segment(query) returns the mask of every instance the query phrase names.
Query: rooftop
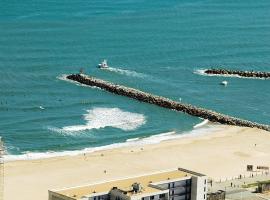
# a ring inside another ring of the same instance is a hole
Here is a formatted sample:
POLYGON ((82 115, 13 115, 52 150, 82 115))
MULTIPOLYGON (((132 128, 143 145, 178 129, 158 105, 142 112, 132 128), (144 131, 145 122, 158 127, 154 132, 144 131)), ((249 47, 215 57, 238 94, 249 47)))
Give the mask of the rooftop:
POLYGON ((159 193, 163 191, 150 186, 150 184, 160 183, 166 183, 178 180, 186 179, 192 176, 204 176, 204 175, 187 170, 178 168, 180 169, 170 171, 153 173, 153 174, 146 175, 135 177, 118 180, 116 180, 100 183, 83 186, 76 187, 64 189, 63 190, 53 191, 61 195, 67 196, 76 199, 80 199, 84 196, 94 196, 99 193, 100 194, 107 194, 113 187, 117 187, 119 189, 127 192, 126 195, 130 196, 151 193, 159 193), (132 184, 136 182, 140 183, 142 187, 142 191, 138 193, 132 193, 132 184))

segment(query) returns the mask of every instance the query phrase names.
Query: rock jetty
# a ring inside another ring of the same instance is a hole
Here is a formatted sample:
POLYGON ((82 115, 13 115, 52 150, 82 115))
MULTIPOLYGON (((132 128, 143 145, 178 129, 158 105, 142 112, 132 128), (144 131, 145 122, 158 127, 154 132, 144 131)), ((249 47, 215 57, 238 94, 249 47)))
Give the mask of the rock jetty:
POLYGON ((127 87, 121 85, 115 84, 99 79, 81 74, 73 74, 67 76, 67 79, 75 81, 85 85, 94 86, 115 94, 124 96, 132 98, 142 102, 144 102, 157 105, 158 106, 183 112, 193 116, 196 116, 202 118, 207 119, 212 122, 217 122, 223 124, 240 126, 249 127, 255 127, 269 131, 270 131, 270 127, 267 125, 260 124, 253 122, 233 117, 219 113, 209 110, 201 108, 195 106, 174 101, 167 98, 155 95, 138 90, 133 88, 127 87))
POLYGON ((266 72, 250 71, 240 71, 236 70, 220 69, 208 69, 204 71, 204 73, 214 75, 235 75, 243 77, 252 78, 258 78, 265 79, 270 78, 270 72, 266 72))

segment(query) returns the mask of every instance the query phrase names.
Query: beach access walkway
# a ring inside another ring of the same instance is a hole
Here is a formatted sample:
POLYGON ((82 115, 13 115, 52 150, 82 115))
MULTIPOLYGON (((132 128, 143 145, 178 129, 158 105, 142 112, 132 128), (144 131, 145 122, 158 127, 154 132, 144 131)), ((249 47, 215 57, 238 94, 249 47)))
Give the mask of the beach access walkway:
POLYGON ((256 173, 254 173, 252 177, 252 175, 239 178, 240 177, 233 179, 220 182, 213 182, 211 187, 211 184, 208 184, 208 188, 209 192, 214 192, 219 190, 223 190, 226 191, 226 199, 229 200, 263 200, 268 199, 270 200, 270 196, 256 193, 254 193, 255 189, 255 187, 245 188, 242 186, 255 183, 259 181, 263 181, 270 180, 270 176, 268 172, 268 174, 263 173, 265 174, 260 173, 256 175, 256 173))

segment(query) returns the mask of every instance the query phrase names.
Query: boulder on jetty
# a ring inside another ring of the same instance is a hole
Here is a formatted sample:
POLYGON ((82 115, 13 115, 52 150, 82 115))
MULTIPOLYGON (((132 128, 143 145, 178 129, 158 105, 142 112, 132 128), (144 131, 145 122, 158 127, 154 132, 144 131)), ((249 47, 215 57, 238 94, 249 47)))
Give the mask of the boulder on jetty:
POLYGON ((269 126, 233 117, 219 113, 209 110, 197 107, 192 105, 174 101, 167 98, 155 95, 138 90, 133 88, 127 87, 121 85, 115 84, 99 79, 81 74, 73 74, 67 76, 67 80, 68 79, 78 82, 85 85, 94 86, 105 90, 112 93, 132 98, 142 102, 144 102, 157 105, 158 106, 183 112, 193 116, 196 116, 202 118, 207 119, 212 122, 217 122, 222 124, 249 127, 255 127, 269 131, 270 131, 270 127, 269 126))
POLYGON ((240 71, 236 70, 220 69, 208 69, 204 71, 204 73, 214 75, 235 75, 243 77, 252 78, 258 78, 265 79, 270 78, 270 72, 266 72, 250 71, 240 71))

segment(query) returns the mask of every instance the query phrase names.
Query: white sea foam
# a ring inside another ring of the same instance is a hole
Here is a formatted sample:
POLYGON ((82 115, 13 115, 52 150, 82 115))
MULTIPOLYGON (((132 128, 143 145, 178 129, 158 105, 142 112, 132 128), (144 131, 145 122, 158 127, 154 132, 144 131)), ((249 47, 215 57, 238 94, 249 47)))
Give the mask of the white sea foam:
POLYGON ((207 75, 209 75, 204 72, 208 69, 198 69, 193 72, 196 74, 207 76, 207 75))
POLYGON ((128 139, 127 138, 126 143, 131 144, 149 144, 158 143, 164 140, 172 139, 181 135, 178 134, 178 136, 175 131, 171 131, 169 132, 163 133, 142 138, 134 138, 128 139))
POLYGON ((67 79, 67 76, 69 75, 65 74, 60 74, 62 75, 58 75, 56 78, 60 80, 69 81, 69 79, 67 79))
POLYGON ((209 76, 224 77, 238 78, 247 79, 256 79, 265 80, 265 78, 251 77, 245 77, 237 75, 233 75, 225 74, 227 75, 223 74, 208 74, 204 72, 208 69, 197 69, 199 70, 195 70, 194 73, 197 74, 204 76, 209 76))
MULTIPOLYGON (((62 74, 56 77, 57 79, 65 81, 78 85, 78 86, 87 87, 98 89, 102 90, 101 89, 101 88, 95 86, 85 85, 87 84, 82 84, 76 81, 71 80, 66 77, 69 75, 65 74, 62 74)), ((84 76, 86 76, 85 74, 84 76)))
POLYGON ((118 73, 122 75, 125 75, 138 78, 144 78, 148 77, 148 76, 142 73, 137 72, 129 70, 117 68, 111 67, 106 68, 104 69, 112 72, 118 73))
POLYGON ((245 78, 238 75, 229 75, 215 74, 208 74, 204 72, 208 69, 197 69, 199 70, 195 70, 194 73, 199 75, 206 76, 210 76, 225 77, 230 77, 245 78))
POLYGON ((137 141, 141 138, 130 138, 132 139, 127 139, 126 142, 132 142, 137 141))
POLYGON ((56 78, 60 80, 66 81, 72 83, 74 83, 78 85, 82 85, 81 84, 75 81, 71 80, 66 77, 69 75, 66 74, 62 74, 56 77, 56 78))
POLYGON ((71 151, 55 152, 50 151, 48 152, 25 152, 24 154, 20 155, 5 155, 4 157, 5 161, 22 160, 34 160, 48 158, 63 156, 73 156, 80 155, 85 153, 89 153, 98 151, 111 149, 123 147, 130 147, 134 146, 151 144, 155 144, 159 143, 163 141, 177 139, 177 138, 198 137, 196 136, 212 133, 216 133, 214 132, 222 129, 224 128, 217 125, 212 125, 210 126, 206 126, 202 128, 195 129, 189 132, 178 134, 174 131, 159 134, 144 138, 137 138, 129 139, 125 142, 121 143, 117 143, 109 145, 98 147, 87 148, 80 150, 71 151))
POLYGON ((76 135, 76 138, 78 134, 82 134, 86 132, 82 131, 78 131, 74 133, 75 132, 65 130, 62 128, 55 127, 50 126, 46 127, 46 128, 52 132, 57 133, 61 135, 68 135, 66 136, 76 135))
POLYGON ((131 141, 124 143, 130 146, 153 144, 157 144, 163 141, 177 139, 182 138, 195 137, 211 132, 215 133, 214 132, 214 131, 219 129, 219 127, 214 125, 210 126, 208 126, 200 128, 194 129, 192 131, 186 132, 180 134, 174 131, 172 131, 155 135, 150 136, 145 138, 141 138, 134 141, 131 141))
POLYGON ((204 126, 210 122, 208 121, 210 120, 206 119, 201 122, 193 126, 193 128, 199 128, 203 126, 204 126))
POLYGON ((112 127, 121 129, 125 131, 129 131, 134 130, 146 123, 146 118, 143 114, 133 113, 120 110, 122 109, 116 108, 95 108, 91 110, 87 110, 87 114, 84 115, 84 119, 87 123, 83 125, 78 125, 66 126, 61 129, 64 133, 68 133, 68 132, 72 133, 80 131, 95 129, 98 129, 108 127, 112 127))
POLYGON ((18 16, 17 19, 22 19, 33 18, 41 15, 41 13, 31 13, 27 15, 18 16))

